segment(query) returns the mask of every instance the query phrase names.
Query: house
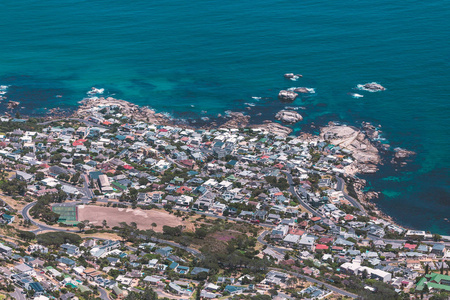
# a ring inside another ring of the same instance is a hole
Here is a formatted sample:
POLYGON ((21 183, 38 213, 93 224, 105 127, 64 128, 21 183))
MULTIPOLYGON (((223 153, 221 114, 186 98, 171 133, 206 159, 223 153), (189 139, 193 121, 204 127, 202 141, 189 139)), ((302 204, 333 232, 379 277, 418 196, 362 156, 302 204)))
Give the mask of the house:
POLYGON ((34 175, 26 173, 21 171, 17 171, 16 174, 16 179, 27 182, 29 182, 33 181, 34 177, 34 175))
POLYGON ((445 244, 437 243, 438 244, 434 244, 431 250, 431 253, 433 253, 437 255, 438 256, 443 256, 445 255, 447 250, 445 246, 445 244))
POLYGON ((315 241, 314 237, 306 235, 303 235, 299 241, 298 243, 299 247, 308 249, 309 250, 314 251, 314 241, 315 241))
POLYGON ((430 291, 436 290, 437 291, 450 291, 450 276, 436 273, 433 273, 426 275, 422 278, 421 278, 417 284, 416 289, 418 291, 423 291, 425 286, 426 285, 430 291))
POLYGON ((4 214, 1 216, 5 223, 8 224, 13 223, 15 219, 15 217, 11 215, 5 214, 4 214))
POLYGON ((155 251, 156 254, 160 254, 161 256, 168 257, 171 253, 173 250, 174 249, 168 246, 166 247, 160 248, 155 251))
POLYGON ((67 254, 72 256, 76 256, 80 254, 80 251, 78 247, 74 245, 70 244, 64 244, 60 246, 63 252, 67 253, 67 254))
POLYGON ((205 268, 198 267, 194 267, 192 271, 191 270, 191 275, 195 275, 193 276, 200 274, 198 273, 203 273, 203 272, 208 274, 210 271, 209 269, 205 268))
POLYGON ((0 243, 0 254, 4 255, 5 256, 11 256, 12 254, 12 248, 9 247, 5 245, 0 243))

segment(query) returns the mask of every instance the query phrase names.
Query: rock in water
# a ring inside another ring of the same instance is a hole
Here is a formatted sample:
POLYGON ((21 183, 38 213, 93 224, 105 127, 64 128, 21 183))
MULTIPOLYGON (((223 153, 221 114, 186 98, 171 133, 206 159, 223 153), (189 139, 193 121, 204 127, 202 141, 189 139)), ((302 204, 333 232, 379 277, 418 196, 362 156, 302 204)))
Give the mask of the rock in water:
POLYGON ((400 148, 396 148, 394 149, 395 153, 395 158, 397 159, 401 159, 409 157, 416 154, 415 152, 400 148))
POLYGON ((287 79, 294 80, 294 81, 298 79, 299 78, 304 77, 301 74, 287 73, 283 75, 285 76, 284 77, 287 79))
POLYGON ((282 89, 279 93, 278 98, 283 102, 293 102, 298 96, 298 94, 293 91, 283 90, 282 89))
POLYGON ((275 116, 276 119, 282 121, 282 122, 292 124, 297 122, 303 120, 303 118, 300 114, 295 111, 289 110, 280 110, 275 116))
POLYGON ((368 91, 372 92, 385 91, 386 89, 386 88, 379 84, 375 82, 371 82, 373 83, 367 83, 363 85, 359 85, 357 86, 359 89, 368 91))
POLYGON ((8 110, 9 109, 13 109, 17 107, 20 103, 16 101, 9 101, 7 105, 8 110))

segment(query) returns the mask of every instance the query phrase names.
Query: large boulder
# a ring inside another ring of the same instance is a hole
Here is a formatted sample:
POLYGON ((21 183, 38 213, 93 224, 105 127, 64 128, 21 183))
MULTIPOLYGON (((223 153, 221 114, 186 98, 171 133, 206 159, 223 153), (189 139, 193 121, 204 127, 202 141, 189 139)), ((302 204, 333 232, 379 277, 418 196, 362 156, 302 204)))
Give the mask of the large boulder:
POLYGON ((281 90, 278 95, 279 100, 280 100, 283 102, 293 102, 298 96, 298 94, 293 91, 283 90, 281 90))
POLYGON ((300 114, 295 111, 289 110, 280 110, 275 116, 276 119, 281 121, 285 123, 292 124, 297 122, 303 120, 303 118, 300 114))
POLYGON ((371 82, 373 83, 367 83, 363 85, 359 84, 357 87, 361 90, 365 90, 367 91, 374 92, 385 91, 386 89, 386 88, 379 84, 375 82, 371 82))
POLYGON ((295 81, 300 78, 303 77, 301 74, 287 73, 285 75, 284 73, 284 77, 287 79, 289 79, 295 81))

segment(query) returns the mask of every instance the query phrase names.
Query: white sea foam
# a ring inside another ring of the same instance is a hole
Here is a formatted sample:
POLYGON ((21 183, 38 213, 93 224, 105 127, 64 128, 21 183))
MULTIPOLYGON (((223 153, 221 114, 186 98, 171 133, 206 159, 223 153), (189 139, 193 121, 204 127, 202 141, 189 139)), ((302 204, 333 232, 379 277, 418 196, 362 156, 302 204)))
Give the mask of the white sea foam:
POLYGON ((245 103, 243 104, 247 105, 251 107, 253 107, 257 104, 253 103, 245 103))
POLYGON ((87 92, 87 94, 92 95, 99 94, 103 94, 104 92, 104 88, 100 88, 100 89, 94 87, 93 86, 91 90, 87 92))
POLYGON ((362 98, 365 96, 357 93, 350 93, 350 95, 354 98, 362 98))
POLYGON ((295 89, 305 89, 309 92, 308 93, 312 94, 316 93, 316 92, 314 88, 300 87, 293 87, 286 89, 289 91, 295 91, 295 89))
POLYGON ((263 98, 259 97, 254 96, 251 98, 258 101, 262 99, 263 98))

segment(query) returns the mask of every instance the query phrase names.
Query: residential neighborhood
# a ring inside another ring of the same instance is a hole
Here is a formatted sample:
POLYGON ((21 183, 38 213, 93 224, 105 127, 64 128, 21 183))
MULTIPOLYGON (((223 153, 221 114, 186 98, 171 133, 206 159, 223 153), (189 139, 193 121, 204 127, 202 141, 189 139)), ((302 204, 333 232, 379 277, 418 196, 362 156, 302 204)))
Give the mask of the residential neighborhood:
POLYGON ((135 120, 116 105, 91 107, 89 118, 42 121, 34 119, 20 119, 4 116, 0 123, 0 184, 2 204, 0 215, 0 256, 0 287, 4 295, 19 299, 189 299, 428 299, 433 296, 450 296, 450 236, 404 228, 381 216, 370 206, 359 200, 355 185, 356 175, 350 171, 357 161, 351 150, 333 144, 323 136, 302 136, 280 135, 261 128, 191 128, 174 124, 161 125, 135 120))

